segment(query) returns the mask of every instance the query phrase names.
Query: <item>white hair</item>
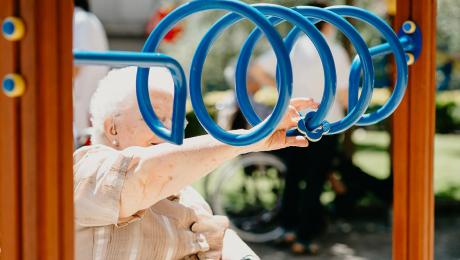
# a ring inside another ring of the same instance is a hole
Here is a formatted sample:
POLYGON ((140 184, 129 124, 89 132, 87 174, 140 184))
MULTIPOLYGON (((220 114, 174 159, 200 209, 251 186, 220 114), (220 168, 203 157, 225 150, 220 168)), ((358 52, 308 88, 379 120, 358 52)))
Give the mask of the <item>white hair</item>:
MULTIPOLYGON (((91 141, 95 144, 107 144, 104 131, 104 122, 109 118, 116 116, 122 108, 123 104, 128 105, 137 104, 134 102, 125 102, 130 101, 129 98, 135 98, 136 86, 136 81, 137 67, 132 66, 124 68, 111 70, 99 83, 98 87, 91 99, 90 109, 92 128, 91 141)), ((150 90, 160 91, 173 95, 174 91, 173 89, 174 85, 172 77, 168 70, 166 68, 158 67, 152 67, 150 70, 148 84, 150 90)))

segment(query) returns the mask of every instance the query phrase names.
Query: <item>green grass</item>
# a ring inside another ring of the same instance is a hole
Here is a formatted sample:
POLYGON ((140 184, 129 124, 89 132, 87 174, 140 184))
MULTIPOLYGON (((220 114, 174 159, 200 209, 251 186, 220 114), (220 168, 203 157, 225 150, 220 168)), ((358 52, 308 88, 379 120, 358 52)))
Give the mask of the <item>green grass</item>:
POLYGON ((437 135, 435 142, 435 192, 441 196, 452 197, 460 201, 460 135, 437 135))
MULTIPOLYGON (((437 134, 435 138, 435 154, 434 185, 436 196, 451 198, 460 200, 460 135, 448 134, 437 134)), ((353 140, 358 147, 353 159, 355 163, 368 173, 380 178, 384 178, 388 176, 390 172, 390 156, 388 152, 390 137, 388 133, 384 132, 357 130, 353 135, 353 140)))
MULTIPOLYGON (((460 200, 460 135, 446 134, 437 134, 435 140, 435 179, 434 184, 435 192, 438 197, 460 200)), ((360 167, 366 172, 381 179, 388 177, 390 173, 390 155, 388 151, 390 143, 390 137, 388 133, 383 131, 369 131, 361 129, 357 129, 353 134, 353 140, 356 146, 356 151, 353 158, 354 163, 360 167)), ((241 177, 231 179, 227 186, 241 187, 241 183, 234 183, 245 179, 241 177)), ((332 200, 334 196, 332 192, 325 192, 322 197, 322 202, 328 202, 332 200)), ((203 181, 198 181, 194 186, 199 192, 203 193, 203 181)), ((228 194, 233 188, 231 187, 222 187, 228 194)))
POLYGON ((353 134, 353 142, 354 142, 356 151, 353 157, 354 163, 360 167, 366 172, 381 179, 388 177, 390 173, 390 161, 391 159, 388 151, 390 143, 390 138, 389 134, 385 132, 369 131, 362 129, 356 129, 353 134))

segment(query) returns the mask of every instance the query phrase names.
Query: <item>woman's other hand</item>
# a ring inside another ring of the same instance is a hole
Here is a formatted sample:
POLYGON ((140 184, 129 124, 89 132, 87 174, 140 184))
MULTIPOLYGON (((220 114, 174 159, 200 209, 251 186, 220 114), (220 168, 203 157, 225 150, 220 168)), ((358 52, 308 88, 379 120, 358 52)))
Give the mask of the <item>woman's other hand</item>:
POLYGON ((216 260, 221 259, 222 255, 222 251, 225 232, 229 226, 229 222, 228 218, 224 216, 214 215, 200 215, 197 222, 194 223, 191 227, 192 231, 199 234, 203 234, 206 238, 207 242, 209 246, 209 251, 203 252, 198 253, 198 258, 204 260, 216 260))

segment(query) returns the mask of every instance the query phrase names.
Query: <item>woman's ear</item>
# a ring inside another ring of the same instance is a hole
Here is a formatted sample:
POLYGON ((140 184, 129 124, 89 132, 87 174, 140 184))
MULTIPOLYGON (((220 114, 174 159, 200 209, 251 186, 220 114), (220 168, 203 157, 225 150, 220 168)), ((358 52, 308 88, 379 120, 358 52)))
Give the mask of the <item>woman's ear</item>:
POLYGON ((117 146, 118 144, 118 133, 116 128, 115 119, 114 117, 108 117, 104 122, 104 134, 108 141, 114 145, 117 146))

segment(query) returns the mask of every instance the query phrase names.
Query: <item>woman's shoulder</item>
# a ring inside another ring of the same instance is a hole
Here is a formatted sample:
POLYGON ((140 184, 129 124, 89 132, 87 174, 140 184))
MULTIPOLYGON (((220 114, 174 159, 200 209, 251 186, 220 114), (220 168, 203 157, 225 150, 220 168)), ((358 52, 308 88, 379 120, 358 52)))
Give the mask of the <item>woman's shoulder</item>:
POLYGON ((98 144, 96 145, 84 146, 74 151, 73 155, 74 163, 78 163, 80 161, 86 158, 90 155, 101 155, 99 156, 113 154, 117 152, 117 150, 105 145, 98 144))
POLYGON ((92 146, 83 147, 74 152, 73 160, 74 181, 76 181, 90 177, 100 176, 99 177, 116 172, 119 176, 125 175, 127 171, 136 167, 138 161, 133 159, 133 157, 127 155, 123 152, 104 145, 90 145, 92 146))

